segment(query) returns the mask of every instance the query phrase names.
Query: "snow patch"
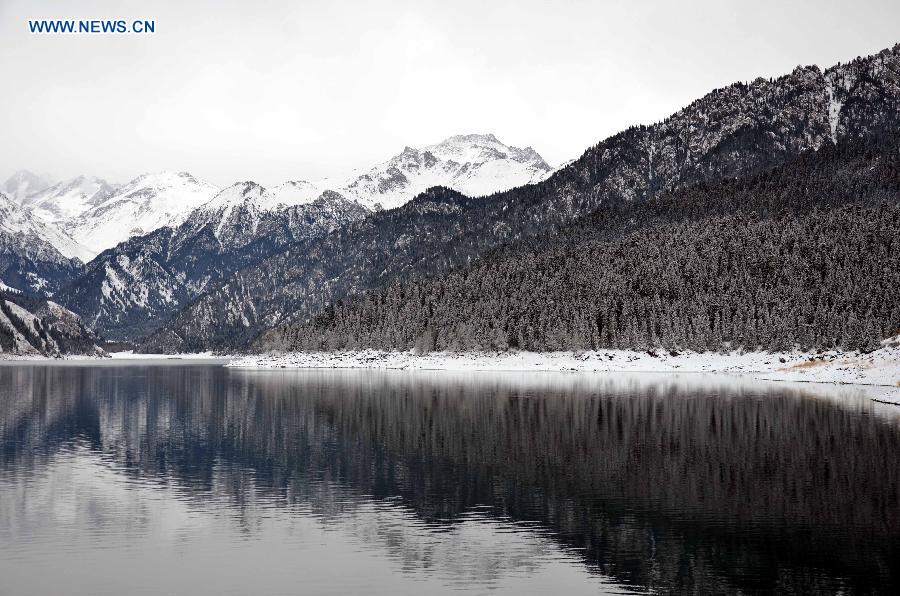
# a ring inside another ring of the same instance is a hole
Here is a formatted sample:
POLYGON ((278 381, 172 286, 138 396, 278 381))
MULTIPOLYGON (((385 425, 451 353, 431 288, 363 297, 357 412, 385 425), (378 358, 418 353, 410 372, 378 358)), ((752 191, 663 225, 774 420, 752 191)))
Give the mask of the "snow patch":
POLYGON ((832 81, 830 79, 826 79, 826 93, 828 97, 828 116, 832 142, 836 145, 837 143, 837 135, 840 113, 843 103, 836 98, 835 92, 832 81))
POLYGON ((7 293, 16 294, 22 294, 22 291, 15 288, 11 287, 0 281, 0 291, 9 292, 7 293))

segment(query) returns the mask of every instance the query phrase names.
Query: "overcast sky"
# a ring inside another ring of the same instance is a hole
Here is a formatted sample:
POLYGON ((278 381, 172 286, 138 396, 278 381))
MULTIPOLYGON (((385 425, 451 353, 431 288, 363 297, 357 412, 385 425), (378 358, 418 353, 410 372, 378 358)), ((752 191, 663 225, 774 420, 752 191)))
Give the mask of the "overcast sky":
POLYGON ((142 172, 168 169, 187 170, 220 186, 249 178, 269 185, 287 179, 317 179, 373 164, 400 152, 405 145, 422 146, 459 133, 492 132, 509 145, 532 146, 554 165, 580 154, 585 148, 632 124, 655 122, 713 88, 732 82, 787 73, 799 64, 829 65, 900 43, 900 2, 896 0, 693 2, 483 0, 360 2, 285 0, 0 0, 0 103, 1 109, 0 176, 24 168, 61 178, 86 173, 122 183, 142 172), (154 35, 31 35, 26 21, 33 19, 155 19, 154 35))

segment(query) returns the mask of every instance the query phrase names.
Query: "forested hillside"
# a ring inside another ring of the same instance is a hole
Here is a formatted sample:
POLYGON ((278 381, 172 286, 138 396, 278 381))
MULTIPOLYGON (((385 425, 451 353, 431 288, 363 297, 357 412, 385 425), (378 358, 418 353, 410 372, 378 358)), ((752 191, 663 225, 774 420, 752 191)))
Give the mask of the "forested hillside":
POLYGON ((600 210, 592 217, 560 232, 503 248, 466 267, 448 274, 398 283, 331 305, 313 320, 272 331, 256 344, 259 349, 338 349, 503 350, 513 348, 539 351, 613 348, 721 349, 726 348, 869 348, 900 329, 900 146, 894 139, 825 147, 784 166, 751 177, 700 186, 643 203, 623 201, 600 210))
POLYGON ((143 345, 145 351, 186 351, 244 348, 265 329, 316 314, 335 300, 417 276, 442 272, 463 265, 497 247, 539 235, 621 202, 651 202, 661 195, 726 178, 749 176, 795 158, 802 153, 895 131, 900 125, 900 47, 822 71, 817 67, 806 67, 774 80, 761 79, 716 90, 654 126, 632 127, 590 148, 580 158, 542 182, 476 200, 445 189, 432 189, 398 209, 375 214, 324 237, 297 243, 280 254, 243 269, 196 299, 143 345))

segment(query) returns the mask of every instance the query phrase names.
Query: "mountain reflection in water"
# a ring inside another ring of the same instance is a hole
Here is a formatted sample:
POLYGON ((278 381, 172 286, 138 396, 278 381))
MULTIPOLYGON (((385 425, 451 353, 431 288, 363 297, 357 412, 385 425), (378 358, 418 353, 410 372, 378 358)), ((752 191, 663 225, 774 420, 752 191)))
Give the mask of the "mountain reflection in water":
POLYGON ((758 383, 706 376, 336 371, 252 372, 211 366, 78 366, 0 365, 0 593, 142 592, 432 592, 445 589, 590 592, 887 592, 900 590, 900 434, 897 412, 845 390, 758 383))

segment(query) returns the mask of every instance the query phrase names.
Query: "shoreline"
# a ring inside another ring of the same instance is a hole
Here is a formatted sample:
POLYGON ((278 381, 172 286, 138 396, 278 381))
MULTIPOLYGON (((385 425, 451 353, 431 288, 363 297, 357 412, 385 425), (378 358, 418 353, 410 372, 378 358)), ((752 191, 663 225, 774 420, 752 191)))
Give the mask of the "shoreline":
POLYGON ((88 366, 99 365, 155 364, 153 365, 188 363, 220 363, 224 365, 230 362, 234 357, 230 355, 218 355, 210 352, 183 354, 136 354, 129 352, 119 352, 117 353, 108 353, 104 356, 93 356, 78 354, 61 355, 57 357, 40 355, 16 355, 0 354, 0 366, 16 364, 55 365, 84 365, 88 366))
POLYGON ((112 353, 105 357, 72 355, 56 358, 36 355, 0 356, 0 364, 100 365, 216 363, 229 368, 266 371, 279 370, 334 369, 481 372, 687 373, 728 375, 766 381, 854 386, 865 389, 873 400, 900 406, 900 336, 884 340, 880 349, 869 352, 831 350, 819 353, 796 350, 785 352, 686 352, 614 350, 571 352, 435 352, 424 354, 409 352, 366 350, 335 352, 298 352, 259 354, 238 356, 216 354, 209 352, 185 354, 136 354, 129 352, 112 353))
POLYGON ((639 352, 627 350, 602 350, 579 353, 565 352, 548 352, 460 353, 440 352, 417 355, 411 352, 393 352, 370 350, 335 352, 298 352, 249 355, 234 358, 224 366, 234 368, 269 370, 294 369, 363 369, 536 372, 540 371, 563 372, 712 373, 742 376, 761 380, 818 383, 867 387, 876 398, 900 405, 900 337, 885 340, 880 348, 868 353, 832 350, 819 353, 795 351, 777 353, 759 352, 702 353, 692 352, 671 353, 661 350, 639 352))

